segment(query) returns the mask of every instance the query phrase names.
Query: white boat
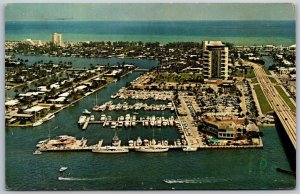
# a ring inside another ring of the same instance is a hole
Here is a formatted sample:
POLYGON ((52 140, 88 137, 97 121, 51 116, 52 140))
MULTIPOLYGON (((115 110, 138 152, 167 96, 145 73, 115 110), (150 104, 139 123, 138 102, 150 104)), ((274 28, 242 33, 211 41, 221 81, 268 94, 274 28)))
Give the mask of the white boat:
POLYGON ((151 126, 154 126, 155 125, 155 121, 153 120, 151 120, 150 123, 151 126))
POLYGON ((120 147, 112 146, 107 146, 103 147, 92 149, 92 152, 97 153, 128 153, 129 151, 129 149, 120 147))
POLYGON ((133 140, 129 140, 128 142, 129 146, 133 146, 134 145, 134 141, 133 140))
POLYGON ((132 121, 131 125, 134 127, 136 126, 136 121, 132 121))
POLYGON ((59 172, 63 172, 69 168, 67 167, 61 167, 59 170, 59 172))
POLYGON ((112 145, 115 146, 120 146, 121 145, 121 141, 117 135, 115 134, 112 140, 112 145))
POLYGON ((80 116, 78 122, 79 125, 81 125, 85 122, 87 117, 85 116, 80 116))
POLYGON ((100 118, 100 121, 105 121, 106 117, 105 113, 104 115, 103 113, 100 118))
POLYGON ((129 121, 125 121, 124 125, 125 127, 129 127, 129 121))
POLYGON ((83 111, 83 114, 91 114, 91 112, 86 109, 83 111))
POLYGON ((140 137, 138 137, 136 143, 137 146, 143 145, 141 144, 143 143, 140 137))
POLYGON ((138 115, 140 113, 136 112, 133 112, 134 115, 138 115))
POLYGON ((40 141, 39 141, 37 145, 35 146, 38 148, 39 148, 49 141, 49 139, 44 140, 40 141))
POLYGON ((90 120, 90 121, 94 121, 95 120, 95 116, 93 115, 91 115, 90 120))
POLYGON ((197 151, 197 147, 195 147, 185 146, 187 147, 183 147, 182 150, 185 151, 197 151))
POLYGON ((42 154, 42 152, 38 150, 37 150, 32 154, 34 155, 38 155, 42 154))
POLYGON ((43 119, 39 120, 32 124, 33 127, 38 126, 42 124, 43 124, 43 120, 41 120, 43 119))
POLYGON ((111 128, 116 128, 117 124, 114 120, 111 124, 111 128))
POLYGON ((116 95, 111 95, 112 100, 113 99, 117 97, 117 93, 116 95))
POLYGON ((134 151, 141 152, 154 153, 167 152, 169 149, 169 147, 161 146, 142 146, 134 149, 136 150, 134 151))
POLYGON ((117 127, 118 126, 119 127, 123 127, 123 121, 118 121, 117 127))

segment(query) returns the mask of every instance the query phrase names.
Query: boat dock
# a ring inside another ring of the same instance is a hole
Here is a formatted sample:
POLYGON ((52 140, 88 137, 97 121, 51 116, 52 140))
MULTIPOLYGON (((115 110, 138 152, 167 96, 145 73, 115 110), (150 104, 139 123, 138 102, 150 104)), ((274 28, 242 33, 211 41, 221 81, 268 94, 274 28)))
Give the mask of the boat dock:
POLYGON ((172 116, 168 118, 151 116, 137 118, 135 115, 131 116, 128 113, 127 115, 118 117, 117 120, 112 120, 110 116, 107 116, 103 114, 100 119, 100 120, 91 119, 92 115, 88 116, 87 115, 83 121, 81 116, 80 120, 78 123, 82 128, 82 130, 86 130, 89 124, 102 124, 103 127, 110 126, 111 128, 128 127, 134 127, 138 124, 142 124, 142 126, 147 127, 162 127, 175 126, 176 123, 178 123, 178 119, 176 119, 172 116))
POLYGON ((121 140, 118 140, 118 142, 112 146, 109 145, 105 146, 103 144, 103 140, 101 139, 97 144, 89 146, 86 145, 87 140, 84 140, 84 144, 71 147, 59 147, 53 146, 51 147, 47 146, 43 146, 38 148, 37 151, 44 152, 51 152, 60 151, 58 152, 67 151, 91 151, 95 149, 105 149, 108 147, 118 148, 132 150, 130 151, 134 151, 137 149, 146 149, 153 146, 163 147, 169 149, 167 150, 174 149, 180 149, 184 151, 193 151, 209 149, 250 149, 263 148, 262 140, 260 138, 260 144, 258 145, 233 145, 223 146, 219 145, 219 146, 215 145, 213 146, 203 145, 199 146, 191 145, 184 145, 180 143, 177 142, 179 141, 174 141, 174 143, 169 145, 159 144, 161 145, 151 145, 151 141, 149 141, 149 144, 145 145, 139 144, 138 141, 132 141, 132 145, 121 145, 121 140), (196 149, 186 150, 184 149, 188 147, 190 148, 194 148, 196 149))

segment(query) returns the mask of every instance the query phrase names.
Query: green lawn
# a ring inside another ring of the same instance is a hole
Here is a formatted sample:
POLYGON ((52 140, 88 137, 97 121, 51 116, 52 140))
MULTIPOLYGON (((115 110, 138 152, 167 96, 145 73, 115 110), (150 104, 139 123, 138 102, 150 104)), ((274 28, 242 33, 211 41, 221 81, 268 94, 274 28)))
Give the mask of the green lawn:
POLYGON ((264 114, 265 114, 273 110, 269 104, 269 103, 266 98, 262 90, 260 85, 254 85, 254 89, 256 93, 258 101, 259 101, 260 107, 263 115, 264 114))
POLYGON ((294 104, 293 104, 289 98, 280 86, 275 86, 276 89, 283 99, 291 109, 292 111, 296 112, 296 108, 294 104))
POLYGON ((257 78, 252 78, 251 81, 253 84, 258 83, 258 82, 257 78))
POLYGON ((272 83, 276 83, 278 82, 274 79, 276 78, 270 77, 269 78, 272 83))

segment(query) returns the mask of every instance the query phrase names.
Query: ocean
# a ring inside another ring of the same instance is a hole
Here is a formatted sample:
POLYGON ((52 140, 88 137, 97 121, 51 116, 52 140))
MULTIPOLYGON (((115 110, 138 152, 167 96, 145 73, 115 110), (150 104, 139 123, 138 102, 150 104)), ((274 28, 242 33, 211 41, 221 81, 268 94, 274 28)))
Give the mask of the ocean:
POLYGON ((25 21, 9 21, 5 22, 5 40, 23 40, 27 39, 51 41, 51 34, 55 32, 62 33, 64 41, 128 41, 159 42, 163 44, 170 42, 186 41, 220 40, 224 42, 230 42, 236 45, 267 45, 267 44, 288 46, 296 43, 296 38, 295 21, 228 21, 223 21, 25 21))

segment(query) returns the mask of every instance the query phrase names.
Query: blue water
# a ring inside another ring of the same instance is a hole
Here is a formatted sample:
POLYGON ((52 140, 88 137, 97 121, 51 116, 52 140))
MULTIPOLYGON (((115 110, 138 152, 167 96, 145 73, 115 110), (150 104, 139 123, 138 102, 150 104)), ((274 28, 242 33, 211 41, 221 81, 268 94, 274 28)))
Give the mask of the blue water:
POLYGON ((5 26, 6 40, 23 40, 28 38, 49 41, 52 33, 57 32, 62 33, 64 41, 140 41, 146 41, 166 43, 176 41, 191 41, 214 40, 220 40, 226 42, 231 42, 238 45, 259 45, 263 44, 286 45, 295 44, 295 21, 36 21, 20 22, 6 21, 5 26))

